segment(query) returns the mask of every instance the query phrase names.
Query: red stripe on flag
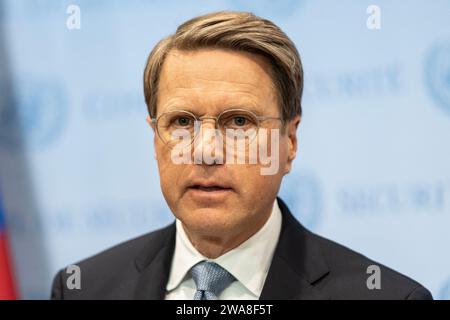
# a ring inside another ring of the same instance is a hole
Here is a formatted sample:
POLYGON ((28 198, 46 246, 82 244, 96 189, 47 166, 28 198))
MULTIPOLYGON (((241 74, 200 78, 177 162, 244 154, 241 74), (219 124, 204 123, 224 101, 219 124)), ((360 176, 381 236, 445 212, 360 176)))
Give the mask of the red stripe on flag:
POLYGON ((9 300, 16 299, 17 297, 13 280, 13 275, 10 262, 7 243, 6 234, 0 231, 0 300, 9 300))

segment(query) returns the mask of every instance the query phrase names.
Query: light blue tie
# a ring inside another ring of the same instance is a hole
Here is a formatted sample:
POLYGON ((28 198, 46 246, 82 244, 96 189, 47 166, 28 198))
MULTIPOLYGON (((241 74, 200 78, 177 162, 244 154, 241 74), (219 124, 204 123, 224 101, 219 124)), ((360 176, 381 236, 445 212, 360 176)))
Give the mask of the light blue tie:
POLYGON ((233 282, 236 280, 230 273, 220 266, 214 262, 202 261, 191 268, 191 274, 197 286, 197 290, 194 296, 194 300, 217 300, 221 292, 233 282))

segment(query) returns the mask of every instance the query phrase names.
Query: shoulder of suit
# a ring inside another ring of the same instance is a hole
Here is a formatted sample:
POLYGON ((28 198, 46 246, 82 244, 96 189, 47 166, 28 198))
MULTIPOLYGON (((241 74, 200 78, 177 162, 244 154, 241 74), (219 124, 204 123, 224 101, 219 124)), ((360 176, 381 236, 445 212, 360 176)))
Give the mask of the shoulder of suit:
POLYGON ((76 263, 74 264, 80 267, 82 271, 88 272, 102 269, 105 270, 112 268, 118 269, 122 266, 133 264, 139 254, 144 251, 159 250, 164 244, 164 242, 169 236, 173 227, 173 224, 165 227, 124 242, 114 246, 90 257, 76 263))
POLYGON ((345 246, 306 230, 312 241, 316 241, 319 245, 330 271, 328 282, 328 287, 336 287, 336 292, 344 293, 339 298, 359 299, 372 298, 378 295, 384 299, 403 299, 414 298, 414 295, 422 295, 426 298, 431 298, 431 294, 419 283, 407 276, 361 254, 345 246), (367 282, 371 276, 378 272, 381 288, 377 289, 367 290, 367 282), (342 288, 348 288, 348 291, 342 290, 342 288))

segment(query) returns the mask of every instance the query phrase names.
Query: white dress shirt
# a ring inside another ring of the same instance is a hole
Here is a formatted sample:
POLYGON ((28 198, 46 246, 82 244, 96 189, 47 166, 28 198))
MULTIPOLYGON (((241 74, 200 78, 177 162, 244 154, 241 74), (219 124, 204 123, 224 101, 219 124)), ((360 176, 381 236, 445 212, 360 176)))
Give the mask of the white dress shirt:
POLYGON ((281 229, 282 216, 277 201, 275 200, 271 214, 269 218, 260 230, 247 240, 237 247, 227 252, 221 256, 215 259, 209 259, 197 251, 188 238, 180 221, 176 219, 176 238, 175 249, 168 282, 166 288, 166 300, 192 300, 196 291, 196 285, 190 274, 190 269, 199 262, 205 260, 215 262, 225 269, 237 279, 220 294, 218 298, 222 300, 238 299, 251 300, 256 300, 260 297, 269 269, 281 229))

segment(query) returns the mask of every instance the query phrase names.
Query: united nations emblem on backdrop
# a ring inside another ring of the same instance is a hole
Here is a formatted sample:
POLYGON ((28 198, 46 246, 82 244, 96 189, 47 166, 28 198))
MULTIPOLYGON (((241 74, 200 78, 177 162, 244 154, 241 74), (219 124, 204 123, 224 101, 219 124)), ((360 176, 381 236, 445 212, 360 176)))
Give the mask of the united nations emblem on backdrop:
POLYGON ((12 89, 7 89, 4 85, 0 87, 0 146, 12 150, 25 147, 30 147, 34 149, 38 149, 46 147, 56 141, 61 133, 66 121, 67 109, 66 95, 62 87, 55 82, 47 82, 43 81, 35 82, 23 82, 17 81, 16 83, 21 85, 12 89))
POLYGON ((313 230, 319 226, 321 222, 323 206, 323 201, 322 192, 319 181, 313 174, 298 174, 294 170, 283 178, 280 194, 281 199, 285 201, 293 215, 306 227, 313 230))
POLYGON ((437 105, 438 105, 444 109, 450 114, 450 42, 445 43, 441 43, 434 46, 428 52, 425 63, 425 77, 428 90, 437 105))

